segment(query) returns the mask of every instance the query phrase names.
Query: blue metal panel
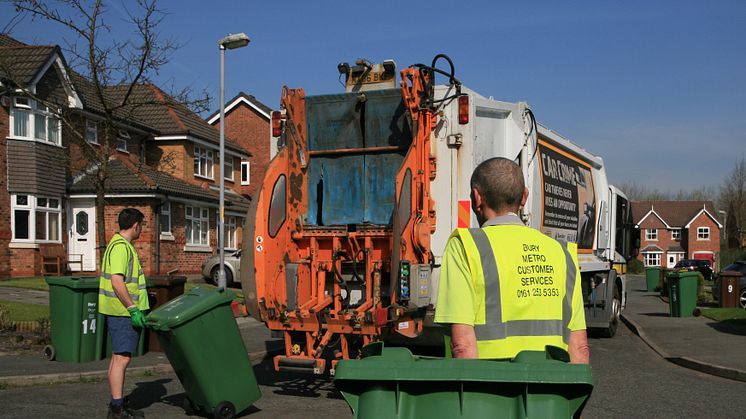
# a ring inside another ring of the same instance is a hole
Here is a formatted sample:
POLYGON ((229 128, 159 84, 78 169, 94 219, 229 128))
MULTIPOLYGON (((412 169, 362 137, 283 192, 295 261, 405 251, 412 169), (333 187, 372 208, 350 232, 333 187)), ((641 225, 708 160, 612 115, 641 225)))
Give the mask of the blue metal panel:
POLYGON ((308 150, 331 150, 343 148, 359 148, 363 147, 362 129, 360 125, 360 108, 356 94, 340 94, 336 95, 311 96, 306 97, 306 116, 308 127, 308 150))
POLYGON ((401 166, 406 151, 412 140, 407 115, 398 89, 366 92, 367 100, 359 103, 357 93, 306 97, 306 113, 308 125, 308 149, 312 151, 397 146, 405 150, 328 156, 315 156, 310 159, 308 169, 309 204, 306 224, 323 226, 357 224, 391 225, 395 196, 395 176, 401 166))

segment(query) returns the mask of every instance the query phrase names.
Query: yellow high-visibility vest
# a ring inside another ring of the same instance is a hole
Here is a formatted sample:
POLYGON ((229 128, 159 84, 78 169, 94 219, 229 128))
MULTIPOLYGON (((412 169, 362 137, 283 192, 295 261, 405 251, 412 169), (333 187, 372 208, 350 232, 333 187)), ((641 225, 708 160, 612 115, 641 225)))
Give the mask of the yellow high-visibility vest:
POLYGON ((102 314, 117 316, 129 316, 129 313, 115 293, 111 282, 112 274, 110 270, 110 265, 111 251, 116 246, 125 246, 127 253, 127 269, 124 275, 124 281, 129 295, 135 305, 141 310, 147 310, 149 306, 145 277, 138 259, 137 254, 132 244, 125 239, 117 232, 109 243, 103 257, 98 296, 99 310, 102 314))
POLYGON ((534 229, 521 225, 489 225, 482 228, 456 229, 451 237, 458 236, 463 244, 468 262, 477 304, 484 303, 477 312, 474 324, 480 358, 511 358, 523 350, 544 350, 546 345, 553 345, 567 350, 570 331, 585 329, 577 256, 577 247, 575 243, 559 242, 534 229))

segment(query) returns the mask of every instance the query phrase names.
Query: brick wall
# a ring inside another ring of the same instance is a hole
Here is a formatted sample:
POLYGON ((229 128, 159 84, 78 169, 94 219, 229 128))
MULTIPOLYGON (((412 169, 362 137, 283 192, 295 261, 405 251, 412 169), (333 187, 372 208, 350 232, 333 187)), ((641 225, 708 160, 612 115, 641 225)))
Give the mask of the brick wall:
MULTIPOLYGON (((255 193, 264 177, 265 172, 270 160, 270 121, 254 109, 244 103, 241 103, 225 115, 225 131, 227 137, 237 142, 252 154, 250 161, 251 165, 250 176, 250 186, 240 186, 240 177, 235 178, 244 195, 251 196, 255 193)), ((213 125, 216 129, 220 128, 219 120, 213 125)), ((240 176, 240 163, 237 167, 240 176)))
POLYGON ((652 214, 651 213, 640 225, 640 252, 637 257, 639 261, 644 261, 644 249, 649 246, 656 246, 662 250, 661 259, 661 265, 666 266, 667 249, 671 246, 681 245, 679 241, 676 241, 671 238, 671 231, 667 229, 664 223, 659 218, 652 214), (658 236, 656 240, 646 240, 646 229, 657 229, 658 236))
POLYGON ((688 257, 693 258, 697 252, 712 253, 714 256, 718 254, 720 247, 720 230, 714 220, 702 212, 692 223, 687 231, 688 257), (709 240, 697 240, 697 233, 698 227, 709 227, 710 235, 709 240))

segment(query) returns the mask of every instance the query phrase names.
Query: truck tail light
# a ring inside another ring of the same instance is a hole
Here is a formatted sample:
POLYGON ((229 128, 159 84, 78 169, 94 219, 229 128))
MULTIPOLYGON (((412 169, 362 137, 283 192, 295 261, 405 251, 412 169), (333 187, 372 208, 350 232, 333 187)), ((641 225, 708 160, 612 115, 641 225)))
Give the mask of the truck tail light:
POLYGON ((464 125, 469 123, 469 95, 461 95, 458 99, 458 121, 460 125, 464 125))
POLYGON ((278 137, 280 136, 282 131, 281 126, 282 113, 279 111, 273 111, 271 115, 272 125, 272 136, 274 137, 278 137))

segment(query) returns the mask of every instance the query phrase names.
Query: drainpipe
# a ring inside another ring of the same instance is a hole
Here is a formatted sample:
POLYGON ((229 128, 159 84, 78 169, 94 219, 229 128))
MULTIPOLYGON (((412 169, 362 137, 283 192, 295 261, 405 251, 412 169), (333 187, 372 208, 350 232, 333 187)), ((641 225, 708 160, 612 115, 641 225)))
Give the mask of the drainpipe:
POLYGON ((160 246, 161 242, 160 237, 160 209, 164 202, 160 202, 155 208, 156 209, 155 214, 155 239, 156 237, 155 246, 155 252, 154 259, 155 261, 156 275, 160 275, 160 246))

